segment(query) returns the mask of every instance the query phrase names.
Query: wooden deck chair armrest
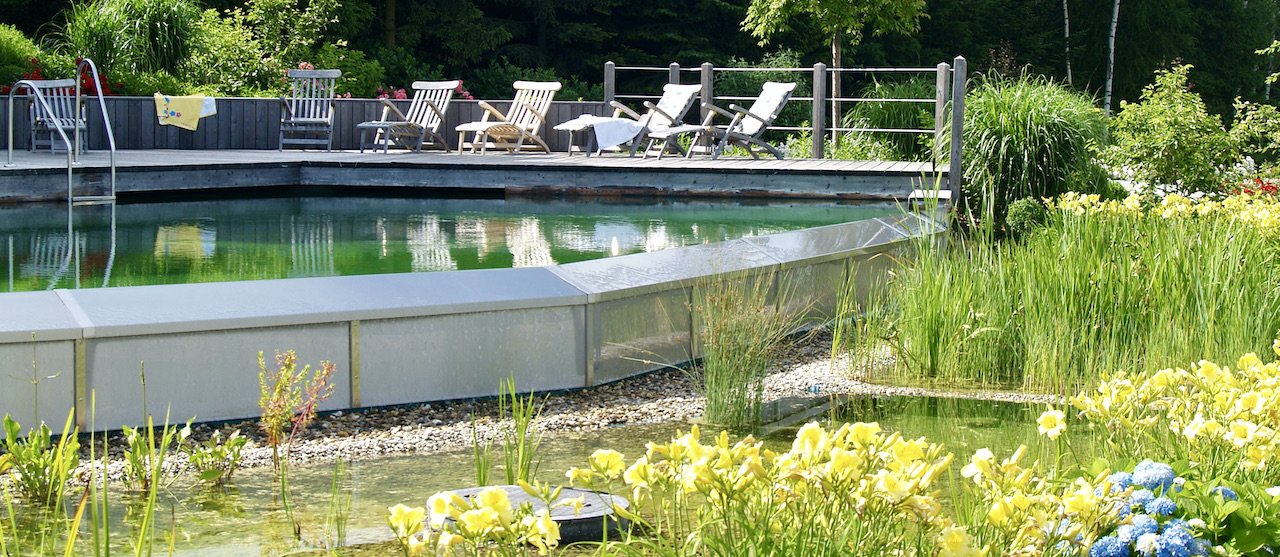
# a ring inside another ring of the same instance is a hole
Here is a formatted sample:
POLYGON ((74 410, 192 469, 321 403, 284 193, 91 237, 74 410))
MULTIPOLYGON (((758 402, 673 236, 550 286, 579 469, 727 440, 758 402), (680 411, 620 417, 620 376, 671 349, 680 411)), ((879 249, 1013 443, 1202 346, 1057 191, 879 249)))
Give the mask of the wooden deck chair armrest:
POLYGON ((724 116, 730 118, 734 118, 735 114, 729 111, 723 109, 710 103, 702 103, 703 108, 709 111, 708 116, 709 116, 713 113, 717 113, 724 116))
POLYGON ((482 100, 477 102, 479 106, 486 111, 486 114, 482 121, 488 121, 488 116, 492 115, 500 121, 506 121, 506 116, 491 105, 485 101, 482 100))
POLYGON ((731 104, 730 109, 742 116, 752 118, 767 126, 771 122, 765 118, 755 114, 735 104, 731 104))
POLYGON ((675 123, 676 119, 665 111, 663 110, 657 105, 649 101, 644 101, 643 105, 650 110, 666 118, 669 122, 675 123))
POLYGON ((614 117, 618 117, 620 113, 624 113, 635 120, 639 120, 642 116, 625 105, 617 101, 610 101, 609 105, 615 109, 614 117))
POLYGON ((544 116, 533 106, 520 100, 520 104, 524 107, 538 119, 540 123, 545 125, 546 121, 544 116))
POLYGON ((282 107, 283 115, 283 119, 293 119, 293 113, 290 105, 288 101, 285 97, 279 97, 280 102, 282 107))
POLYGON ((444 113, 438 106, 435 102, 429 99, 424 99, 425 104, 436 114, 439 119, 443 122, 444 118, 444 113))
MULTIPOLYGON (((401 121, 407 121, 408 119, 404 113, 399 109, 388 98, 382 98, 378 100, 384 105, 384 107, 391 112, 401 121)), ((384 122, 385 120, 385 111, 384 113, 384 122)))

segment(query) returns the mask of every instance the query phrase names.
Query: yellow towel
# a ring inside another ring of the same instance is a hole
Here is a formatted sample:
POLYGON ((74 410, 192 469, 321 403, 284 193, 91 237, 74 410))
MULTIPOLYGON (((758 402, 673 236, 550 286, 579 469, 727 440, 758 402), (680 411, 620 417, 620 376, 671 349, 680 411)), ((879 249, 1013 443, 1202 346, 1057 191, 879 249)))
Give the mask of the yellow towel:
POLYGON ((165 95, 154 93, 157 114, 159 121, 162 125, 172 125, 189 130, 196 130, 205 98, 205 95, 178 96, 165 95))

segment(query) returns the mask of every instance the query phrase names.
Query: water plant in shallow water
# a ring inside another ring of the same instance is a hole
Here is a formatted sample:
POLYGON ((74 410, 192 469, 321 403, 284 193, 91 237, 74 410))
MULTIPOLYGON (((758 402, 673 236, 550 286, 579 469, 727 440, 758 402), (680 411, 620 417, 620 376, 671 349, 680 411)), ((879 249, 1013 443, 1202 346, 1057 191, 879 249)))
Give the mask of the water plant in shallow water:
POLYGON ((78 428, 73 428, 74 409, 69 412, 62 434, 55 444, 52 439, 52 432, 48 426, 42 423, 28 431, 25 437, 21 436, 21 425, 6 414, 2 424, 6 435, 4 443, 7 454, 0 458, 0 469, 10 468, 14 474, 17 494, 29 503, 46 506, 52 506, 59 503, 66 484, 79 462, 78 428))
POLYGON ((267 444, 272 448, 273 462, 278 470, 281 464, 281 446, 286 460, 294 439, 314 420, 317 407, 332 394, 334 387, 329 381, 336 369, 332 363, 325 361, 312 373, 309 364, 300 371, 296 369, 297 354, 291 350, 283 353, 276 352, 275 359, 278 370, 267 370, 262 351, 258 353, 259 379, 261 394, 259 403, 262 413, 260 420, 267 444))
MULTIPOLYGON (((189 464, 195 471, 200 482, 215 485, 225 485, 230 479, 235 470, 239 468, 242 458, 241 453, 248 443, 248 439, 240 436, 238 428, 224 439, 221 431, 215 431, 203 442, 192 441, 180 444, 180 449, 187 457, 189 464)), ((183 437, 189 437, 189 424, 188 431, 183 437)))

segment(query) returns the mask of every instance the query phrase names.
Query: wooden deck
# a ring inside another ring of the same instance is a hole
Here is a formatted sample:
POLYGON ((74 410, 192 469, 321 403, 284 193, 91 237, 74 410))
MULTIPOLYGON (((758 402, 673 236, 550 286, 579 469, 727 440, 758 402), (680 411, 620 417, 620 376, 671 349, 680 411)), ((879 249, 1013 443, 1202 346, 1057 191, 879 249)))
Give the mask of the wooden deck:
MULTIPOLYGON (((946 168, 935 173, 930 163, 796 159, 781 160, 728 157, 712 161, 708 157, 648 159, 612 154, 593 156, 537 153, 513 154, 502 152, 479 155, 436 152, 364 152, 351 151, 165 150, 122 150, 117 153, 117 193, 123 198, 137 194, 292 186, 335 186, 383 188, 500 190, 515 194, 762 196, 903 199, 914 189, 931 189, 946 183, 946 168)), ((10 202, 66 199, 66 155, 14 150, 14 165, 0 167, 0 201, 10 202)), ((76 195, 102 194, 109 190, 109 154, 101 150, 84 153, 72 172, 76 195)))

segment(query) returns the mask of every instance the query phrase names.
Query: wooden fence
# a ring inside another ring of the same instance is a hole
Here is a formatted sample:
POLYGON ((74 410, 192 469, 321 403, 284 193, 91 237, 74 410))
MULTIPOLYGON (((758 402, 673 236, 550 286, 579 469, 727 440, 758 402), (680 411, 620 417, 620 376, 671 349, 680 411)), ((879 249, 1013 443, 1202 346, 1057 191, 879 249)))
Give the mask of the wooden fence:
MULTIPOLYGON (((217 98, 217 114, 201 119, 196 131, 158 124, 154 100, 150 97, 107 97, 105 101, 118 149, 278 149, 281 102, 273 98, 217 98)), ((360 134, 357 123, 379 119, 383 106, 375 99, 337 99, 336 104, 333 149, 360 149, 360 134)), ((586 113, 600 115, 605 114, 605 104, 599 101, 571 102, 554 102, 541 133, 553 150, 563 151, 567 148, 568 133, 553 130, 552 126, 586 113)), ((484 112, 475 101, 454 99, 448 109, 442 132, 452 147, 456 149, 457 133, 452 130, 459 124, 479 120, 484 112)), ((12 132, 15 149, 28 149, 30 135, 26 99, 14 98, 15 115, 12 132)), ((107 138, 97 101, 87 103, 89 149, 107 149, 107 138)), ((0 99, 0 125, 8 125, 7 103, 0 99)), ((504 112, 511 101, 488 101, 504 112)), ((8 149, 8 135, 0 132, 0 149, 8 149)), ((403 110, 408 110, 408 100, 397 102, 403 110)))

